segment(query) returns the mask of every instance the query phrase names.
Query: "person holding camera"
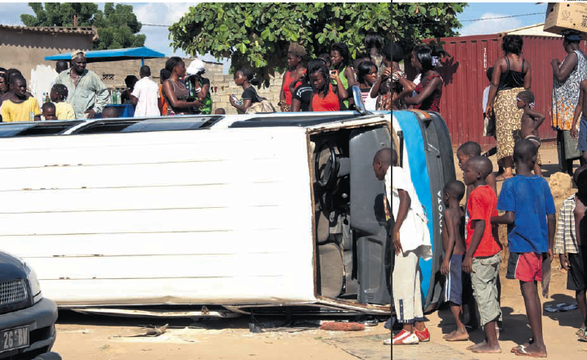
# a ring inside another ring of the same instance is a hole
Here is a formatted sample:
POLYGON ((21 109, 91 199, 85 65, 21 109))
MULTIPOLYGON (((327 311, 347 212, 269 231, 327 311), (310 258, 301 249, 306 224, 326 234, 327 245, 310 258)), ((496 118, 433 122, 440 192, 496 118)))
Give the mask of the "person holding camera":
POLYGON ((337 70, 331 70, 330 72, 323 60, 319 59, 311 61, 308 65, 308 72, 311 85, 314 93, 310 107, 310 111, 337 111, 341 110, 340 104, 341 100, 348 98, 348 93, 345 87, 341 81, 337 70), (332 86, 331 79, 336 81, 336 86, 332 86))
POLYGON ((442 94, 443 80, 439 73, 435 71, 435 58, 432 49, 428 46, 423 44, 415 47, 412 52, 411 60, 411 64, 421 75, 421 80, 417 86, 409 81, 409 86, 404 86, 404 90, 400 97, 404 98, 405 105, 412 105, 414 109, 440 112, 440 102, 442 94), (415 92, 414 96, 408 97, 404 96, 411 94, 415 92))

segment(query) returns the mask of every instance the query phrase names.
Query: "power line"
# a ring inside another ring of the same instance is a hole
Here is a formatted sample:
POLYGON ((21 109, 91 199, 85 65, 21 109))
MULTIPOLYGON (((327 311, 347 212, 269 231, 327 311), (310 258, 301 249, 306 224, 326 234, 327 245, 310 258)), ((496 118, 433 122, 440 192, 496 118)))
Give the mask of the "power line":
MULTIPOLYGON (((535 13, 521 14, 504 16, 483 18, 473 19, 459 20, 459 22, 465 22, 482 21, 486 21, 499 19, 503 19, 520 17, 529 16, 540 15, 544 15, 543 11, 538 13, 535 13)), ((143 23, 142 26, 161 27, 169 27, 172 25, 152 24, 147 24, 143 23)), ((435 24, 433 23, 423 23, 426 24, 435 24)))
POLYGON ((466 22, 479 21, 483 21, 499 19, 513 18, 526 16, 543 15, 545 14, 541 12, 539 13, 535 13, 523 14, 504 16, 499 17, 483 18, 475 19, 463 20, 459 20, 459 22, 466 22))
POLYGON ((142 26, 160 27, 169 27, 172 25, 168 25, 154 24, 144 24, 143 22, 142 26))

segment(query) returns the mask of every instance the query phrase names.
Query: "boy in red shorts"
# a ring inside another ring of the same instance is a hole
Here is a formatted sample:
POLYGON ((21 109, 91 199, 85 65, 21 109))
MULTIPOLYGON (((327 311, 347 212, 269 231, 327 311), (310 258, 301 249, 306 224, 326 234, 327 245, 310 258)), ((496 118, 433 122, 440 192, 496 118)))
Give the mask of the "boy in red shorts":
POLYGON ((553 198, 548 183, 544 178, 537 176, 532 173, 537 157, 537 148, 530 140, 522 139, 514 146, 514 159, 516 170, 516 176, 504 181, 498 202, 497 209, 506 213, 492 218, 491 222, 495 224, 508 224, 508 241, 510 252, 506 278, 519 280, 529 322, 533 338, 528 343, 515 347, 511 351, 518 356, 547 357, 547 351, 543 340, 542 325, 542 310, 537 288, 537 281, 542 281, 542 261, 547 256, 552 260, 556 220, 555 217, 556 211, 553 198))

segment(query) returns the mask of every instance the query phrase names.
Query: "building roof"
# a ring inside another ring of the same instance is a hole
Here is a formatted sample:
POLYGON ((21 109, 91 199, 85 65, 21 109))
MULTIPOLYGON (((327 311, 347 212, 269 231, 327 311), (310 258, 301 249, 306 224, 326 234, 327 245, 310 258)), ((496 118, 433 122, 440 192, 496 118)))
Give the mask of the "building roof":
MULTIPOLYGON (((124 60, 140 59, 165 58, 164 54, 145 47, 141 47, 139 48, 113 49, 107 50, 89 51, 85 52, 88 63, 93 62, 115 61, 124 60)), ((72 53, 71 52, 44 57, 44 59, 49 61, 66 60, 70 60, 72 53)))
POLYGON ((527 26, 506 31, 503 33, 510 35, 542 36, 547 37, 561 37, 561 35, 543 31, 544 26, 544 22, 536 24, 527 26))
POLYGON ((56 33, 63 34, 74 34, 89 35, 93 36, 93 40, 97 40, 97 29, 93 27, 31 27, 12 25, 6 25, 0 24, 0 29, 6 29, 10 30, 23 31, 38 32, 56 34, 56 33))

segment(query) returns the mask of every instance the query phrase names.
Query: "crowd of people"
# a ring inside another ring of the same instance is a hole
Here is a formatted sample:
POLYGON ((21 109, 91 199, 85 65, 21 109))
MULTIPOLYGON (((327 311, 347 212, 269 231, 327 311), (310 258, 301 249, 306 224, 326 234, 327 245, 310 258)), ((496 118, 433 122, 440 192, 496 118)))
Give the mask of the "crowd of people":
MULTIPOLYGON (((338 111, 354 108, 351 86, 358 85, 367 110, 391 110, 391 45, 384 46, 382 36, 371 32, 364 38, 368 53, 353 59, 347 45, 343 43, 332 44, 330 52, 322 54, 314 59, 308 59, 305 48, 297 43, 290 43, 287 55, 288 68, 284 73, 277 107, 259 95, 255 87, 261 82, 254 77, 255 71, 249 67, 243 67, 236 71, 234 81, 243 91, 240 97, 234 94, 229 95, 229 101, 239 114, 259 112, 338 111)), ((119 116, 117 109, 111 106, 112 100, 109 90, 97 74, 87 68, 87 59, 84 51, 72 52, 71 61, 57 61, 55 69, 58 74, 43 105, 27 89, 27 81, 18 69, 0 69, 0 111, 3 122, 50 120, 93 119, 99 114, 102 118, 119 116)), ((134 116, 166 116, 196 114, 223 114, 227 111, 222 108, 213 109, 210 80, 204 77, 206 64, 199 59, 192 60, 188 67, 180 57, 171 57, 166 61, 165 68, 160 70, 160 84, 156 84, 151 78, 150 66, 141 66, 138 79, 134 74, 125 78, 126 89, 119 95, 121 103, 132 104, 135 109, 134 116)))
MULTIPOLYGON (((485 340, 466 349, 476 353, 501 353, 499 341, 502 319, 499 269, 503 247, 496 230, 501 223, 508 226, 507 239, 509 251, 506 279, 518 279, 532 337, 525 343, 514 347, 510 351, 518 356, 547 357, 542 328, 542 310, 537 283, 543 281, 543 291, 547 286, 553 255, 558 254, 562 268, 568 271, 567 289, 574 291, 581 316, 576 334, 580 340, 587 341, 587 248, 586 212, 587 199, 587 116, 583 116, 582 109, 587 100, 587 59, 579 47, 581 36, 575 31, 566 31, 564 35, 563 45, 567 54, 564 60, 553 59, 552 125, 557 131, 559 157, 563 170, 571 174, 578 191, 563 202, 557 223, 554 200, 547 181, 542 177, 538 153, 541 143, 538 131, 546 117, 534 109, 534 95, 531 90, 532 70, 530 62, 523 57, 523 38, 516 35, 505 35, 502 40, 503 54, 486 73, 490 84, 484 92, 485 136, 495 136, 497 143, 497 157, 500 170, 496 176, 488 153, 483 154, 478 143, 469 140, 458 148, 457 154, 464 181, 452 181, 444 185, 443 198, 445 208, 442 221, 443 259, 439 272, 444 276, 444 301, 448 302, 457 327, 443 337, 447 341, 461 341, 470 339, 464 320, 463 308, 465 304, 469 307, 469 325, 473 328, 480 324, 485 332, 485 340), (573 172, 572 161, 581 160, 581 166, 573 172), (496 181, 504 181, 498 194, 496 181), (464 197, 466 206, 459 206, 464 197)), ((424 323, 419 282, 419 261, 431 259, 429 237, 423 236, 418 228, 425 227, 422 210, 413 186, 398 163, 397 155, 393 149, 392 163, 394 181, 392 185, 394 226, 391 236, 395 252, 395 265, 393 277, 393 294, 397 320, 402 329, 389 341, 395 346, 430 341, 430 334, 424 323)), ((412 108, 442 112, 439 106, 444 79, 435 71, 435 52, 426 45, 417 45, 410 54, 411 66, 418 71, 418 77, 410 82, 398 64, 404 57, 402 48, 393 43, 393 110, 412 108)))

